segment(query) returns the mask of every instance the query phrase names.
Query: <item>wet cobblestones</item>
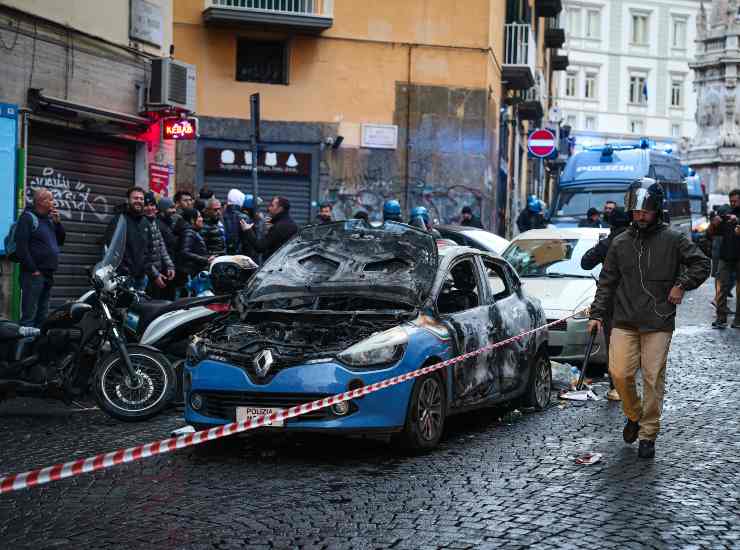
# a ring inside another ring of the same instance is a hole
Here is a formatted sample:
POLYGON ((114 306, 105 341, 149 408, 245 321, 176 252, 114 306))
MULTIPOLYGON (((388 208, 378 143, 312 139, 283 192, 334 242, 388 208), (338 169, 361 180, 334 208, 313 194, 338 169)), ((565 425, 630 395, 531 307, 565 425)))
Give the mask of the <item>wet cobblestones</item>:
MULTIPOLYGON (((638 460, 636 445, 626 446, 621 440, 622 415, 619 405, 605 400, 580 406, 556 405, 542 413, 501 415, 500 411, 485 411, 452 419, 448 435, 438 450, 422 457, 400 457, 382 442, 321 436, 283 437, 268 434, 234 438, 0 497, 0 548, 525 548, 739 548, 740 539, 740 330, 712 331, 711 288, 706 284, 682 305, 669 359, 667 395, 663 425, 654 461, 638 460), (587 450, 605 454, 601 464, 577 467, 572 459, 587 450)), ((182 422, 174 412, 143 425, 117 423, 98 411, 73 411, 59 404, 36 401, 16 401, 0 405, 0 473, 12 473, 165 437, 182 422)))

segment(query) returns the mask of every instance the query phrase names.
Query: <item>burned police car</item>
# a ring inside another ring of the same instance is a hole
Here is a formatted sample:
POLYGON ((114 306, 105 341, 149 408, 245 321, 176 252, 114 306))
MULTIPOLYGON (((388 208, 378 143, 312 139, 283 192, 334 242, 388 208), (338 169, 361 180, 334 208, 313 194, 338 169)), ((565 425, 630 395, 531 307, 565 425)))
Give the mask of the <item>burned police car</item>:
MULTIPOLYGON (((427 232, 392 221, 375 228, 360 219, 305 228, 267 261, 236 299, 236 311, 192 338, 185 376, 186 421, 201 429, 279 410, 387 379, 497 342, 546 323, 540 303, 523 292, 517 275, 508 263, 496 255, 467 247, 449 246, 439 252, 434 238, 427 232)), ((348 402, 341 403, 285 421, 278 429, 335 431, 392 434, 402 447, 419 450, 433 448, 440 440, 447 415, 514 400, 542 410, 549 402, 551 374, 546 345, 547 331, 541 331, 507 345, 433 373, 348 402)))

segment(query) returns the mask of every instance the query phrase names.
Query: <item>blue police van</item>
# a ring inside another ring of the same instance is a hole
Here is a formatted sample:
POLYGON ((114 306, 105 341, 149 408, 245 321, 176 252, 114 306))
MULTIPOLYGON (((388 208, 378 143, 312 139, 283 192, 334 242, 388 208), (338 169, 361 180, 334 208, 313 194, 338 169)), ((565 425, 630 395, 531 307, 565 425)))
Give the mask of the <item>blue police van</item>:
POLYGON ((624 206, 625 193, 635 180, 642 177, 653 178, 663 186, 666 196, 666 217, 673 227, 689 235, 691 231, 691 211, 687 187, 678 158, 662 151, 651 149, 645 141, 635 145, 606 145, 602 147, 590 148, 574 155, 567 162, 549 212, 549 223, 557 227, 576 227, 580 221, 586 218, 587 211, 592 207, 602 211, 606 202, 613 201, 619 206, 624 206))

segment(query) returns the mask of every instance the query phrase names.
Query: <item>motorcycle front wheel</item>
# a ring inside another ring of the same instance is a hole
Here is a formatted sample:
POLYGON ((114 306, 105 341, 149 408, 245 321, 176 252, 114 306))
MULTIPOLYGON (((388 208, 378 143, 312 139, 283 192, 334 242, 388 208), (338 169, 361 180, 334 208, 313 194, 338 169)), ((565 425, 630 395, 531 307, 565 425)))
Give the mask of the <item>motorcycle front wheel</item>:
POLYGON ((177 386, 173 367, 163 354, 141 346, 131 345, 127 349, 134 369, 138 375, 138 380, 132 381, 123 361, 117 352, 111 353, 96 366, 93 384, 95 398, 101 410, 116 419, 131 422, 147 420, 157 415, 171 403, 177 386))

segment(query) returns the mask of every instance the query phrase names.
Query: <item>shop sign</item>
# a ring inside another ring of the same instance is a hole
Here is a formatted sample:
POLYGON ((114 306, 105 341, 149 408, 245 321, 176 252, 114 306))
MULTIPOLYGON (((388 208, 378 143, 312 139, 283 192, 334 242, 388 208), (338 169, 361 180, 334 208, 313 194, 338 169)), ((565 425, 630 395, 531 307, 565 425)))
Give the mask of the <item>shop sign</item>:
POLYGON ((130 0, 130 22, 129 35, 131 39, 138 41, 147 43, 161 48, 163 44, 164 29, 162 12, 162 8, 157 4, 144 0, 130 0))
MULTIPOLYGON (((279 152, 260 151, 259 156, 258 170, 259 174, 294 177, 311 177, 311 155, 307 153, 279 152)), ((233 174, 238 175, 251 174, 253 165, 253 151, 246 149, 218 148, 206 148, 204 156, 206 174, 233 174)))
POLYGON ((178 118, 175 117, 163 119, 162 124, 163 139, 176 140, 194 140, 197 136, 197 119, 193 117, 187 118, 178 118))
POLYGON ((149 177, 149 190, 161 196, 167 196, 169 189, 169 181, 171 170, 169 165, 164 165, 152 163, 149 166, 150 179, 149 177))
POLYGON ((361 142, 361 146, 365 148, 393 149, 397 149, 398 133, 398 126, 394 125, 372 124, 362 124, 361 142))

